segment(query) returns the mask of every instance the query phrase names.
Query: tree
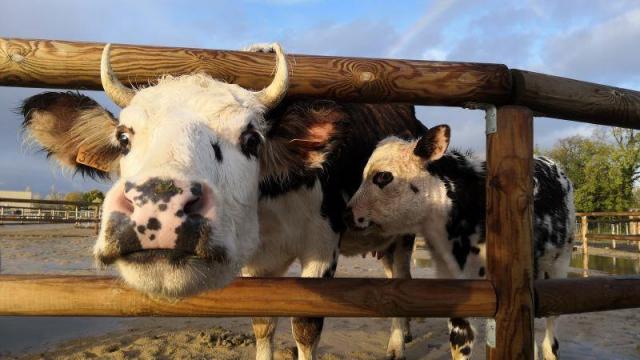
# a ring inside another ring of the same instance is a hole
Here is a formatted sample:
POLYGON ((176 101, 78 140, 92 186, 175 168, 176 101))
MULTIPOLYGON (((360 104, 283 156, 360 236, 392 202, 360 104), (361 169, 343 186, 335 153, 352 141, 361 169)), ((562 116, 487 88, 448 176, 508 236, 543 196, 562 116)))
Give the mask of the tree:
POLYGON ((96 199, 100 201, 101 202, 103 202, 104 198, 104 194, 99 190, 97 189, 93 189, 83 194, 82 200, 87 203, 93 203, 96 199))
POLYGON ((640 176, 640 138, 638 133, 633 130, 617 128, 613 128, 608 131, 595 131, 591 137, 575 136, 559 140, 551 149, 542 152, 562 165, 567 175, 573 181, 575 192, 575 202, 577 211, 623 211, 635 206, 634 189, 634 183, 640 176))
POLYGON ((83 193, 79 192, 68 192, 64 197, 64 201, 78 202, 82 202, 83 200, 83 193))

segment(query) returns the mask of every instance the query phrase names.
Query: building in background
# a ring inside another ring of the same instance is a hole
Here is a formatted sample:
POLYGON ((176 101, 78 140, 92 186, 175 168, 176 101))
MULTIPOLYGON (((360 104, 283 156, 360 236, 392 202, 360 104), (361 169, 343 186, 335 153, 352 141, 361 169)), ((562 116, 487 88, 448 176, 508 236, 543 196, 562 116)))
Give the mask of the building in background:
POLYGON ((32 207, 35 205, 31 203, 26 203, 6 201, 2 201, 1 199, 9 199, 34 200, 34 194, 28 186, 24 191, 0 190, 0 206, 5 207, 32 207))

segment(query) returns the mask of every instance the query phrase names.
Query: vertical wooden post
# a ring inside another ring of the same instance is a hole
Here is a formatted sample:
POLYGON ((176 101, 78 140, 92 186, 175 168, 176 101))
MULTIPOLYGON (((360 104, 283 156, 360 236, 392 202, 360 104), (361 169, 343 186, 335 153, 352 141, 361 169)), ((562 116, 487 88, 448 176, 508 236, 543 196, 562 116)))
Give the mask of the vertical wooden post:
POLYGON ((519 359, 532 360, 534 355, 534 341, 533 322, 534 318, 533 295, 533 227, 532 223, 533 209, 533 122, 531 110, 517 106, 505 106, 497 109, 496 132, 487 135, 487 176, 486 181, 487 199, 486 228, 488 277, 493 283, 497 293, 498 307, 495 319, 495 343, 487 346, 487 358, 493 360, 514 360, 519 359))
POLYGON ((588 253, 588 242, 587 238, 588 228, 588 220, 587 216, 581 216, 581 235, 583 255, 583 277, 588 277, 588 271, 589 269, 588 264, 589 260, 588 253))
POLYGON ((100 217, 101 205, 102 201, 98 199, 96 199, 93 203, 95 206, 95 235, 98 235, 100 230, 100 217))

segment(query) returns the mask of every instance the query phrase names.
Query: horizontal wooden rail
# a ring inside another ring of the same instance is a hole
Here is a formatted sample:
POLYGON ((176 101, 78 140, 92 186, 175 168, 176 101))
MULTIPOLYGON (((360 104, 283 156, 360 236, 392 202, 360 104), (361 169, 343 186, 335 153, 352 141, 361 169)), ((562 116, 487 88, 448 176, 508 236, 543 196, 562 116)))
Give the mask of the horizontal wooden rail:
MULTIPOLYGON (((106 316, 117 317, 162 316, 168 317, 181 316, 224 316, 228 317, 263 316, 401 317, 493 317, 496 310, 495 291, 488 280, 415 279, 411 280, 358 278, 315 279, 303 278, 238 278, 228 287, 178 301, 168 301, 150 298, 130 289, 114 277, 34 275, 0 275, 0 316, 106 316)), ((535 281, 536 317, 640 307, 640 277, 631 277, 593 277, 586 279, 556 279, 535 281)))
POLYGON ((640 124, 640 92, 565 78, 521 70, 513 69, 514 101, 517 104, 525 105, 538 114, 550 117, 631 128, 638 128, 640 124))
POLYGON ((494 316, 496 309, 495 291, 488 280, 378 279, 354 279, 250 278, 238 279, 225 288, 175 302, 152 299, 126 287, 119 280, 109 277, 22 275, 1 275, 0 280, 0 315, 41 316, 112 316, 116 317, 139 316, 306 316, 351 317, 389 317, 393 316, 410 317, 418 316, 437 317, 485 317, 494 316))
POLYGON ((620 277, 609 276, 605 277, 593 277, 577 279, 557 279, 535 281, 536 297, 536 316, 540 317, 612 310, 640 307, 640 277, 636 276, 620 277))
MULTIPOLYGON (((406 102, 428 105, 454 105, 461 106, 468 102, 506 103, 511 95, 511 75, 505 65, 420 61, 393 60, 295 55, 288 55, 288 61, 290 66, 291 84, 288 96, 311 96, 346 101, 369 102, 406 102)), ((269 54, 181 48, 122 45, 114 45, 112 52, 112 66, 122 82, 144 87, 166 73, 176 75, 204 72, 218 79, 253 89, 261 89, 270 83, 274 68, 274 56, 269 54)), ((100 57, 104 44, 80 42, 12 39, 0 39, 0 86, 11 86, 102 90, 99 72, 100 57)))
POLYGON ((606 241, 611 240, 632 241, 640 241, 640 235, 626 235, 606 234, 587 234, 586 236, 588 240, 593 240, 606 241))
MULTIPOLYGON (((500 105, 512 104, 527 106, 538 114, 551 117, 640 129, 640 92, 520 70, 509 70, 505 65, 494 64, 357 58, 300 55, 289 55, 291 82, 288 97, 317 97, 352 102, 404 102, 424 105, 465 106, 472 102, 500 105)), ((165 74, 181 75, 197 72, 205 72, 216 78, 252 89, 260 89, 268 84, 272 76, 274 64, 272 54, 181 48, 126 45, 115 45, 112 52, 113 67, 122 82, 143 87, 165 74)), ((98 43, 0 38, 0 86, 10 86, 101 90, 99 71, 99 59, 104 44, 98 43)))

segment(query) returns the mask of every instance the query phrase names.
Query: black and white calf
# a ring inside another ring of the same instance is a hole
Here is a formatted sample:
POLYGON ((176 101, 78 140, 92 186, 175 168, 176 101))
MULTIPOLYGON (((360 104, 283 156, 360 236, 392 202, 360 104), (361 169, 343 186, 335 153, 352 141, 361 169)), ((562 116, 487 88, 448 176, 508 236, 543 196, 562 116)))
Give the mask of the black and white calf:
MULTIPOLYGON (((406 141, 393 136, 381 141, 366 165, 362 184, 349 203, 351 223, 357 229, 373 229, 382 234, 390 236, 410 232, 423 235, 432 251, 437 273, 442 277, 467 278, 483 278, 485 274, 485 164, 458 152, 446 152, 449 144, 450 131, 448 126, 442 125, 428 130, 424 136, 416 141, 406 141)), ((534 173, 534 235, 535 279, 542 279, 566 277, 571 254, 575 215, 571 182, 554 162, 544 157, 536 157, 534 173)), ((450 342, 453 359, 468 359, 471 355, 474 336, 473 329, 466 319, 450 319, 450 342)), ((548 318, 546 322, 546 332, 542 347, 544 360, 557 359, 558 344, 554 332, 554 319, 548 318)))
MULTIPOLYGON (((205 74, 163 77, 149 87, 133 90, 119 82, 110 65, 110 46, 104 48, 101 64, 101 76, 104 91, 122 110, 118 118, 88 97, 75 93, 44 93, 27 99, 23 104, 24 128, 27 135, 61 165, 89 176, 117 178, 104 199, 102 226, 94 250, 95 260, 104 265, 115 264, 127 284, 147 294, 175 298, 225 286, 241 271, 248 276, 279 276, 297 259, 302 263, 302 277, 330 277, 334 275, 339 253, 354 255, 372 251, 389 251, 385 270, 394 277, 407 277, 411 241, 399 236, 364 235, 347 230, 342 217, 348 200, 358 188, 366 161, 380 139, 396 133, 415 138, 425 131, 409 105, 339 104, 328 100, 281 102, 288 88, 289 71, 285 55, 276 43, 266 50, 275 51, 277 64, 273 81, 264 89, 255 91, 214 79, 205 74)), ((291 321, 300 359, 313 359, 323 323, 322 319, 295 318, 291 321)), ((271 359, 275 319, 254 319, 258 359, 271 359)), ((403 356, 404 334, 408 335, 407 320, 395 319, 388 352, 398 358, 403 356)))

